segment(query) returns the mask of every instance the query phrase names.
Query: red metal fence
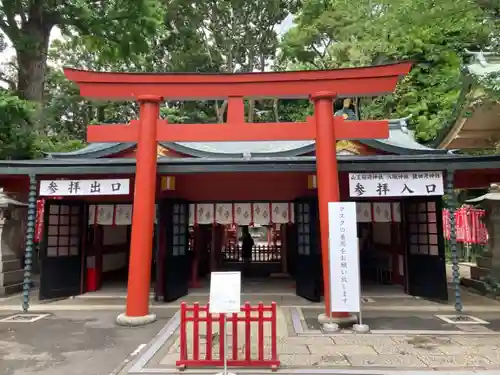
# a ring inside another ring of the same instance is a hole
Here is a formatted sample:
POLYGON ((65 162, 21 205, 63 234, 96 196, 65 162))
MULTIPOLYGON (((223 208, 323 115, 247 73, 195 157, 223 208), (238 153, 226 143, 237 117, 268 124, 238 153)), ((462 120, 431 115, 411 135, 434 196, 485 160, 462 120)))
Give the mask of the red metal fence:
POLYGON ((200 306, 197 302, 193 306, 189 306, 185 303, 181 303, 180 342, 180 358, 176 363, 178 368, 195 367, 218 367, 224 365, 224 347, 228 348, 226 355, 228 367, 270 367, 273 371, 277 370, 280 364, 277 352, 277 310, 274 302, 269 306, 264 306, 261 302, 256 306, 251 306, 247 301, 241 308, 241 313, 226 314, 227 326, 223 314, 209 314, 209 304, 200 306), (269 326, 270 334, 266 338, 264 334, 266 326, 269 326), (257 328, 257 335, 252 335, 252 327, 257 328), (252 342, 252 336, 257 338, 257 343, 252 342), (239 334, 243 334, 243 343, 240 339, 239 334), (266 339, 271 339, 267 346, 266 339), (253 353, 252 349, 256 349, 257 353, 253 353), (227 338, 228 346, 224 345, 227 338), (200 338, 205 337, 204 343, 200 338), (238 330, 240 326, 244 330, 238 330))

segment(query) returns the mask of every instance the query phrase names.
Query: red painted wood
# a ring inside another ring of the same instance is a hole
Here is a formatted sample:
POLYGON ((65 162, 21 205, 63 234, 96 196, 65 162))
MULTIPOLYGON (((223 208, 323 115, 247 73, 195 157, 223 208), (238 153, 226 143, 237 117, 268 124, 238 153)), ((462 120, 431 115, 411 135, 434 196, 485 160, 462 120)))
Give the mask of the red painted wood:
MULTIPOLYGON (((228 367, 269 367, 273 370, 277 370, 280 365, 277 349, 277 310, 275 301, 269 307, 260 302, 257 306, 252 306, 246 301, 240 311, 245 314, 226 314, 228 328, 231 332, 232 350, 226 354, 228 367), (251 344, 252 340, 250 325, 258 326, 256 356, 251 353, 254 349, 251 344), (270 354, 268 344, 264 338, 266 329, 270 329, 270 354), (239 344, 245 342, 245 352, 238 350, 239 344), (244 336, 241 341, 239 334, 244 336), (238 329, 240 325, 245 329, 238 329)), ((200 305, 196 303, 189 307, 184 301, 181 305, 180 340, 180 357, 175 366, 183 369, 190 367, 223 366, 223 360, 225 333, 226 325, 224 321, 224 314, 209 314, 209 305, 200 305), (205 355, 200 355, 199 349, 201 332, 199 328, 201 324, 205 325, 206 351, 205 355), (218 356, 213 353, 216 347, 211 333, 213 330, 212 325, 219 325, 219 335, 218 356), (188 350, 188 340, 186 332, 191 324, 193 333, 191 351, 188 350)))
POLYGON ((170 74, 107 73, 77 70, 65 68, 65 74, 68 79, 77 83, 80 88, 80 95, 87 97, 126 100, 135 99, 143 95, 157 95, 169 100, 178 99, 223 99, 229 97, 279 97, 283 98, 298 97, 307 98, 310 94, 327 89, 346 95, 379 95, 392 92, 395 88, 399 78, 407 74, 411 67, 411 63, 406 62, 381 66, 315 71, 275 72, 231 74, 202 74, 198 73, 170 74))
MULTIPOLYGON (((228 112, 229 122, 222 124, 168 124, 166 120, 158 120, 157 141, 164 142, 195 142, 242 141, 296 140, 314 140, 316 136, 316 126, 314 118, 308 118, 307 122, 287 123, 259 123, 231 122, 231 120, 238 119, 243 113, 235 108, 233 112, 228 112)), ((335 130, 337 139, 383 139, 389 137, 388 121, 345 121, 341 116, 335 119, 335 130)), ((109 125, 96 125, 88 126, 87 137, 87 142, 136 142, 138 135, 138 128, 137 121, 132 121, 130 125, 125 124, 109 125)))
MULTIPOLYGON (((341 118, 333 116, 333 111, 332 100, 336 94, 324 93, 318 93, 314 99, 317 135, 316 144, 317 183, 318 189, 320 232, 324 292, 325 314, 343 317, 349 315, 346 313, 338 313, 332 314, 330 306, 330 297, 332 292, 330 288, 329 255, 329 223, 328 206, 329 202, 340 202, 339 177, 336 153, 335 149, 337 138, 335 122, 341 118)), ((359 134, 363 133, 363 129, 360 129, 359 134)))
POLYGON ((129 273, 128 280, 126 315, 130 317, 137 317, 149 315, 149 296, 151 276, 152 252, 143 249, 152 249, 152 238, 154 223, 156 192, 156 175, 157 159, 156 122, 159 116, 159 101, 146 101, 141 103, 141 122, 137 154, 137 162, 134 194, 142 199, 134 199, 133 207, 129 273))
MULTIPOLYGON (((130 99, 144 100, 141 106, 155 104, 156 108, 154 118, 151 109, 141 114, 141 123, 133 122, 127 126, 114 125, 88 128, 88 142, 138 142, 136 187, 134 196, 140 197, 134 204, 133 229, 127 305, 127 315, 146 314, 148 293, 144 284, 150 266, 145 264, 148 257, 139 255, 140 247, 150 248, 150 237, 147 233, 152 233, 152 213, 148 210, 153 206, 156 183, 156 159, 152 155, 152 147, 159 141, 259 141, 316 139, 316 147, 322 255, 325 289, 326 312, 330 314, 329 301, 328 249, 328 202, 339 202, 339 183, 335 147, 337 139, 387 138, 389 134, 387 121, 375 122, 353 121, 349 125, 341 118, 334 122, 332 101, 338 94, 351 96, 376 95, 393 92, 400 76, 407 74, 411 66, 410 62, 382 66, 324 71, 283 72, 232 74, 163 74, 99 73, 65 69, 65 75, 79 85, 81 95, 95 98, 130 99), (286 123, 248 124, 244 122, 244 112, 243 97, 311 97, 315 102, 315 120, 308 119, 305 123, 286 123), (158 104, 161 99, 177 99, 184 100, 189 99, 215 99, 228 98, 228 124, 170 124, 158 119, 158 104), (140 244, 140 233, 149 241, 140 244), (134 273, 136 282, 131 282, 134 273)), ((247 196, 243 200, 253 200, 258 198, 247 196)), ((272 197, 266 196, 262 200, 272 200, 272 197)), ((282 194, 280 200, 287 200, 282 194)), ((231 200, 228 195, 223 200, 231 200)))
POLYGON ((176 192, 159 192, 159 197, 171 196, 175 193, 177 196, 193 202, 214 201, 222 202, 227 201, 292 201, 300 196, 316 195, 316 190, 308 189, 308 173, 292 172, 244 172, 240 173, 208 173, 176 175, 176 192))

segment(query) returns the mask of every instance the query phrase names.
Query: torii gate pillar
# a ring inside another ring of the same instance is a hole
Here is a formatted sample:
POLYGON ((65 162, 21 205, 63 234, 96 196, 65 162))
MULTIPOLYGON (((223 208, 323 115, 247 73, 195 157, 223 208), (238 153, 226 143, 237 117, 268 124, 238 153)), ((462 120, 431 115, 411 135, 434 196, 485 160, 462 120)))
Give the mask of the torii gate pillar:
POLYGON ((320 92, 310 96, 314 103, 314 111, 316 127, 316 168, 319 208, 321 257, 323 277, 325 312, 318 317, 320 323, 332 322, 344 325, 356 323, 358 318, 347 313, 331 313, 330 298, 331 294, 339 291, 330 289, 329 254, 329 225, 328 202, 340 202, 338 170, 336 151, 336 144, 337 138, 335 133, 335 129, 333 107, 333 101, 337 95, 331 92, 320 92))
POLYGON ((156 320, 156 315, 149 312, 149 298, 151 282, 152 247, 154 227, 156 184, 157 156, 157 125, 159 118, 159 104, 161 97, 149 95, 143 95, 138 98, 140 108, 137 151, 136 156, 136 169, 132 223, 131 241, 128 280, 126 312, 118 316, 116 321, 118 325, 135 326, 151 323, 156 320))

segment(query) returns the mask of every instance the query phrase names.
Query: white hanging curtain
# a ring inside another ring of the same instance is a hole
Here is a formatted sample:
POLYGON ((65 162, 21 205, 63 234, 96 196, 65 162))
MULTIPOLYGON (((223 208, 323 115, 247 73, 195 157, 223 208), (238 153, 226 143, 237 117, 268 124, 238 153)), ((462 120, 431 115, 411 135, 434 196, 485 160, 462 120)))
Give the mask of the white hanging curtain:
POLYGON ((271 220, 272 218, 272 223, 281 224, 285 224, 291 221, 291 215, 290 208, 294 207, 293 206, 292 204, 286 202, 284 203, 272 203, 272 215, 271 220))
POLYGON ((197 223, 195 221, 197 204, 189 204, 189 216, 188 223, 189 226, 193 226, 197 223))
POLYGON ((376 222, 391 222, 392 220, 391 203, 389 202, 375 202, 377 203, 373 203, 373 221, 376 222))
POLYGON ((115 218, 115 224, 118 225, 131 225, 132 221, 132 208, 133 208, 132 204, 118 204, 120 205, 116 205, 115 218))
POLYGON ((253 211, 253 224, 262 225, 268 225, 271 223, 270 216, 270 203, 268 202, 260 202, 258 203, 253 203, 252 207, 253 211))
POLYGON ((95 205, 91 205, 89 206, 88 217, 88 224, 90 225, 94 225, 96 221, 96 210, 97 206, 95 205))
POLYGON ((393 202, 392 205, 392 218, 393 222, 401 222, 401 206, 400 202, 393 202))
POLYGON ((114 211, 115 206, 113 205, 99 205, 98 208, 97 220, 97 224, 104 225, 113 225, 114 211))
POLYGON ((372 217, 371 204, 370 202, 357 202, 356 205, 357 218, 357 222, 361 222, 363 223, 370 222, 372 221, 372 217))
POLYGON ((234 223, 238 225, 250 225, 252 222, 252 204, 250 203, 234 203, 234 223))
POLYGON ((217 203, 216 206, 215 217, 215 221, 220 224, 232 224, 233 222, 233 207, 232 203, 217 203))
POLYGON ((199 224, 210 224, 214 223, 215 216, 214 207, 214 203, 203 203, 201 204, 197 204, 196 221, 199 224))

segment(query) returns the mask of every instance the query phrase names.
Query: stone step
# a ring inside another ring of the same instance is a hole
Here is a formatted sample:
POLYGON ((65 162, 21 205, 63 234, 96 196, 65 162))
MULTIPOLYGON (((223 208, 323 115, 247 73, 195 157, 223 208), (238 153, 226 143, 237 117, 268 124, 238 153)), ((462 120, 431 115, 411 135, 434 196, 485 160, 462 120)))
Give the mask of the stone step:
POLYGON ((4 272, 0 272, 0 285, 3 286, 20 283, 23 280, 24 276, 24 271, 20 269, 12 271, 4 272))
POLYGON ((484 295, 488 292, 488 289, 483 281, 477 280, 470 278, 461 278, 461 284, 465 286, 466 287, 471 288, 484 295))
POLYGON ((0 285, 0 297, 3 297, 21 292, 23 288, 23 284, 22 282, 20 283, 12 284, 4 286, 0 285))
POLYGON ((492 257, 490 257, 478 256, 476 259, 476 263, 478 267, 491 269, 490 268, 492 267, 492 257))
POLYGON ((481 281, 485 279, 485 277, 489 276, 490 274, 490 269, 488 268, 479 267, 475 266, 470 268, 470 273, 471 279, 477 280, 481 281))
POLYGON ((0 273, 3 272, 13 271, 21 269, 21 263, 19 259, 5 260, 2 259, 2 261, 0 261, 0 273))

